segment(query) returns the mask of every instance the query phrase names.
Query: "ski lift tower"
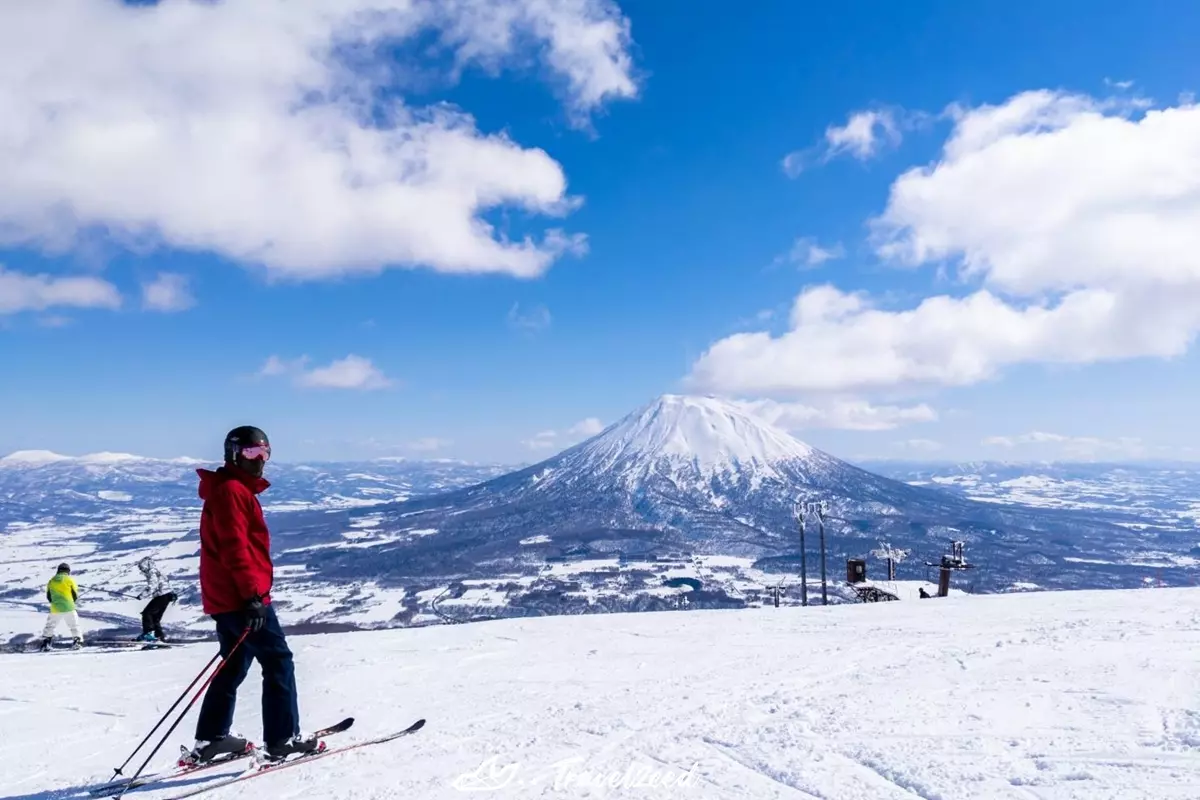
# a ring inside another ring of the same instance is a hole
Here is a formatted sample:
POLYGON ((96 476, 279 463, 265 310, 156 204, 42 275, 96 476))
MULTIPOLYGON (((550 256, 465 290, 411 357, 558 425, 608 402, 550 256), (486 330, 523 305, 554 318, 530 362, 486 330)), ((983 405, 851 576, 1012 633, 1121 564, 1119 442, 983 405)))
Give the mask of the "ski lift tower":
POLYGON ((826 552, 824 523, 829 507, 828 502, 824 500, 796 500, 796 514, 800 525, 801 539, 802 604, 807 606, 806 561, 804 538, 806 523, 806 518, 817 517, 819 528, 821 563, 822 604, 827 606, 826 552))
POLYGON ((942 555, 940 563, 926 562, 926 566, 936 566, 940 568, 938 590, 938 597, 947 597, 949 589, 951 571, 973 569, 976 565, 968 563, 964 554, 964 542, 955 540, 951 545, 951 553, 942 555))
POLYGON ((808 606, 806 567, 805 522, 804 514, 805 510, 805 504, 803 500, 798 498, 794 504, 794 514, 798 523, 800 538, 800 551, 801 563, 800 567, 801 589, 801 606, 808 606))

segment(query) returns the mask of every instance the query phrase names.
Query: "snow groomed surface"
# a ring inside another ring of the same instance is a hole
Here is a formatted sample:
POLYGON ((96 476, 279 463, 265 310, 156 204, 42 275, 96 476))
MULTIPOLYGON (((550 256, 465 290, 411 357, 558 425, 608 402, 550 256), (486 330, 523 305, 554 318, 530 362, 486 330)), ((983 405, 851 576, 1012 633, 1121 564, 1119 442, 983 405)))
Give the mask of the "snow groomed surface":
MULTIPOLYGON (((419 716, 429 720, 421 734, 213 792, 215 798, 426 798, 635 797, 986 800, 990 798, 1164 800, 1200 798, 1200 589, 1151 589, 980 596, 854 606, 619 614, 515 620, 431 628, 294 637, 303 719, 314 725, 351 714, 358 720, 344 741, 383 735, 419 716)), ((0 655, 0 799, 28 800, 74 799, 105 780, 211 654, 199 645, 160 652, 0 655)), ((257 668, 242 689, 236 730, 259 737, 257 668)), ((194 712, 159 756, 164 767, 190 739, 194 712)), ((162 790, 129 795, 151 800, 170 795, 162 790)))

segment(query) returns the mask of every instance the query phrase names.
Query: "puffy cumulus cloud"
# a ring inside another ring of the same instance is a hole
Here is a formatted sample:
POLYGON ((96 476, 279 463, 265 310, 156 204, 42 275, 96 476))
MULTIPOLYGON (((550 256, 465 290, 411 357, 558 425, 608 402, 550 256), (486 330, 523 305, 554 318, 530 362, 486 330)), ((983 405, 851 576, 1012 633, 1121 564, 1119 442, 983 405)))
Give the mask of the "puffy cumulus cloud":
POLYGON ((274 355, 270 356, 259 370, 258 375, 262 377, 272 377, 291 376, 294 385, 309 388, 361 390, 375 390, 392 386, 394 382, 385 375, 370 359, 351 354, 344 358, 336 360, 325 366, 308 368, 309 358, 305 355, 289 361, 274 355))
POLYGON ((163 312, 174 312, 186 310, 195 305, 195 300, 191 293, 187 276, 173 273, 161 273, 153 280, 142 284, 142 303, 144 309, 163 312))
POLYGON ((384 388, 393 384, 369 359, 351 354, 342 359, 336 360, 326 366, 309 370, 298 376, 297 383, 302 386, 320 388, 368 390, 384 388))
POLYGON ((872 222, 874 243, 880 255, 904 266, 949 265, 961 281, 979 284, 965 295, 932 295, 911 308, 886 308, 870 296, 827 285, 806 287, 794 301, 789 330, 778 336, 746 331, 717 341, 694 363, 688 381, 698 388, 750 395, 866 390, 905 385, 967 385, 997 377, 1006 366, 1022 363, 1078 364, 1143 357, 1172 357, 1185 353, 1200 328, 1200 108, 1191 102, 1149 111, 1136 102, 1101 101, 1077 95, 1040 91, 1019 94, 1002 105, 952 110, 954 129, 937 163, 905 172, 893 184, 885 211, 872 222))
POLYGON ((0 3, 0 244, 64 249, 96 231, 136 248, 161 243, 264 266, 276 277, 303 279, 418 265, 446 272, 538 276, 561 254, 581 252, 585 239, 557 228, 513 238, 483 218, 491 208, 513 207, 541 215, 564 216, 580 201, 567 195, 564 171, 548 153, 477 129, 471 115, 444 104, 416 108, 402 97, 409 87, 428 87, 431 70, 445 83, 470 66, 489 70, 534 67, 557 87, 573 120, 580 122, 607 100, 635 97, 628 23, 612 0, 257 0, 251 3, 170 2, 148 6, 88 0, 0 3))
POLYGON ((769 399, 743 400, 736 403, 749 413, 785 430, 799 430, 820 428, 868 431, 890 430, 907 424, 937 421, 937 412, 926 404, 910 406, 878 405, 859 399, 839 398, 812 405, 794 402, 780 402, 769 399))
POLYGON ((121 306, 121 296, 116 287, 107 281, 91 276, 57 277, 45 274, 29 274, 0 268, 0 315, 11 314, 24 311, 42 311, 56 307, 116 309, 121 306))
POLYGON ((831 125, 826 128, 821 142, 808 148, 790 152, 782 159, 781 168, 788 177, 795 178, 811 167, 826 163, 843 155, 848 155, 860 161, 866 161, 879 155, 885 148, 897 146, 903 140, 903 131, 920 126, 928 115, 896 109, 883 108, 858 111, 851 114, 844 126, 831 125))
POLYGON ((589 417, 577 423, 568 430, 569 435, 587 438, 598 434, 604 430, 604 424, 597 418, 593 417, 589 417))
POLYGON ((859 160, 865 160, 875 156, 886 143, 897 144, 902 138, 895 118, 892 112, 887 110, 867 110, 852 114, 845 126, 832 126, 826 129, 825 137, 831 157, 844 153, 848 153, 859 160))

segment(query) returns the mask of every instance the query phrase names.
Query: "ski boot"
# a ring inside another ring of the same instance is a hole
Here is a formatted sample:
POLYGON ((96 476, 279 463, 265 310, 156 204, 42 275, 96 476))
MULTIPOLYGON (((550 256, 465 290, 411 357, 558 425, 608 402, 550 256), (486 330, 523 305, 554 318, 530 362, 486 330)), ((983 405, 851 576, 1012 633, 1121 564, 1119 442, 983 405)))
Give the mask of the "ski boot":
POLYGON ((142 634, 135 638, 135 641, 138 641, 150 643, 157 641, 154 632, 148 632, 142 634))
POLYGON ((205 740, 197 740, 192 750, 188 751, 181 745, 181 756, 177 764, 182 767, 197 766, 211 762, 244 755, 254 750, 254 745, 246 739, 235 734, 228 734, 223 737, 211 741, 205 740))
POLYGON ((264 756, 264 760, 271 762, 283 761, 294 755, 302 756, 321 751, 325 748, 325 743, 314 734, 309 735, 296 735, 284 742, 271 744, 267 746, 264 756))
POLYGON ((40 652, 46 652, 50 650, 52 645, 53 637, 44 637, 39 647, 40 652))
POLYGON ((81 649, 84 645, 83 639, 80 637, 75 637, 73 641, 72 648, 73 650, 77 650, 81 649))

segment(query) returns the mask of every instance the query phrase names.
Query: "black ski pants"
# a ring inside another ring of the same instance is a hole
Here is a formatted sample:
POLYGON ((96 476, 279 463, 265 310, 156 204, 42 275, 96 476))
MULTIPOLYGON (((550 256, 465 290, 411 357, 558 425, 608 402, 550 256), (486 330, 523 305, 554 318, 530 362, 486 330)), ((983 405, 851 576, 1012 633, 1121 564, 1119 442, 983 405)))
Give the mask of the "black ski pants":
POLYGON ((269 603, 265 609, 266 614, 262 627, 256 632, 249 633, 237 649, 233 649, 246 628, 245 617, 240 611, 212 615, 216 622, 221 654, 224 658, 222 667, 207 689, 200 711, 195 734, 197 740, 214 741, 228 734, 233 722, 238 689, 248 673, 252 662, 258 660, 262 673, 262 705, 263 741, 266 746, 281 744, 299 733, 299 716, 293 658, 273 607, 269 603))
POLYGON ((161 620, 167 608, 172 601, 167 595, 160 595, 155 597, 146 605, 141 614, 143 635, 152 631, 160 641, 165 639, 161 626, 161 620))

